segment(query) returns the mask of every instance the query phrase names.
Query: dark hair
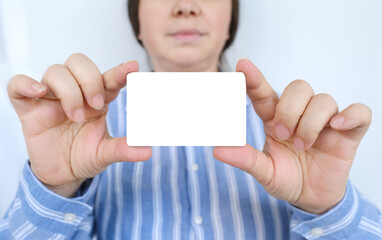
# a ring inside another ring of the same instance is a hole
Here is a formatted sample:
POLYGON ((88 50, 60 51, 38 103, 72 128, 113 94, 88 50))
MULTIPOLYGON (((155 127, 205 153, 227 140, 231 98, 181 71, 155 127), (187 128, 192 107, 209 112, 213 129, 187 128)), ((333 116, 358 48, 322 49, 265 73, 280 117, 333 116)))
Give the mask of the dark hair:
MULTIPOLYGON (((229 47, 230 47, 233 42, 235 38, 238 27, 239 17, 239 0, 232 0, 232 9, 231 20, 229 30, 230 37, 229 38, 226 42, 223 49, 222 53, 229 47)), ((136 38, 139 43, 143 46, 142 42, 138 39, 139 31, 140 33, 139 20, 138 12, 139 4, 139 0, 128 0, 128 13, 131 24, 136 38)))

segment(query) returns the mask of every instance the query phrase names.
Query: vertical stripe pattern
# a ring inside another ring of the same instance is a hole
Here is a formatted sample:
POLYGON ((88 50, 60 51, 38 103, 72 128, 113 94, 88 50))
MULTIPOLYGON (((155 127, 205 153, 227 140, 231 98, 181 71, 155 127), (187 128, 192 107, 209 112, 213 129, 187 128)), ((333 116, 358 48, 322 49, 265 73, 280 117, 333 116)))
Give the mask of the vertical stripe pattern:
MULTIPOLYGON (((51 193, 34 176, 28 164, 25 167, 17 195, 6 215, 0 222, 0 239, 67 239, 73 236, 79 239, 91 239, 90 234, 96 230, 97 239, 237 239, 286 239, 290 235, 297 238, 304 236, 309 239, 319 238, 310 234, 312 221, 323 229, 323 238, 335 238, 339 233, 348 236, 357 234, 362 239, 382 239, 382 215, 372 204, 358 196, 353 186, 348 188, 344 198, 344 204, 323 215, 315 217, 311 221, 311 215, 305 216, 303 212, 288 208, 288 204, 272 197, 247 173, 214 159, 213 148, 208 146, 153 147, 153 153, 150 159, 144 162, 128 162, 112 164, 99 176, 95 177, 82 197, 67 199, 51 193), (70 220, 64 217, 68 215, 72 216, 70 220)), ((119 99, 109 105, 110 109, 107 118, 109 131, 113 137, 124 137, 126 128, 125 93, 122 89, 119 99)), ((262 149, 265 140, 261 121, 249 103, 247 109, 247 143, 258 149, 262 149)))
POLYGON ((132 234, 132 239, 137 240, 141 239, 142 216, 142 198, 141 200, 142 175, 144 162, 140 162, 135 164, 134 168, 133 177, 133 190, 134 212, 134 216, 132 234))
POLYGON ((242 215, 240 206, 239 197, 237 190, 237 186, 236 179, 233 168, 229 165, 225 165, 225 171, 227 176, 229 193, 230 193, 230 206, 233 218, 235 234, 235 239, 239 240, 244 239, 245 235, 244 231, 242 215))
MULTIPOLYGON (((262 122, 262 121, 259 117, 255 112, 253 108, 251 107, 249 111, 249 115, 251 126, 254 132, 252 133, 255 137, 255 141, 257 148, 262 150, 263 147, 265 142, 264 132, 261 124, 258 124, 262 122)), ((271 196, 268 197, 271 209, 271 213, 273 217, 274 223, 274 235, 276 240, 281 240, 283 232, 282 231, 282 221, 280 211, 279 209, 277 200, 271 196)))
POLYGON ((265 228, 263 215, 261 206, 260 205, 260 200, 258 192, 256 185, 252 176, 248 174, 246 174, 246 181, 248 186, 251 202, 251 209, 255 224, 256 232, 256 239, 261 240, 265 240, 266 238, 266 230, 265 228))
MULTIPOLYGON (((106 170, 106 186, 107 184, 106 191, 106 196, 104 202, 104 208, 102 209, 104 214, 101 221, 102 234, 102 238, 105 239, 107 239, 107 234, 109 231, 108 229, 109 225, 109 221, 111 213, 111 209, 112 203, 111 205, 112 195, 112 176, 111 172, 112 170, 112 166, 109 166, 106 170)), ((96 199, 102 200, 100 198, 100 197, 96 199)), ((103 191, 98 191, 101 192, 103 191)))
POLYGON ((116 197, 116 204, 117 208, 116 214, 115 233, 116 231, 115 239, 121 239, 122 237, 122 227, 123 207, 123 192, 122 173, 123 167, 122 163, 116 163, 115 172, 115 192, 117 196, 116 197))
POLYGON ((196 219, 201 216, 200 215, 200 200, 199 183, 197 174, 195 174, 192 170, 192 164, 195 163, 195 156, 194 147, 186 147, 187 156, 188 160, 187 163, 189 171, 190 177, 191 194, 192 208, 192 215, 193 219, 192 220, 195 232, 196 238, 200 240, 203 240, 204 238, 203 230, 202 226, 201 226, 196 223, 196 219))
POLYGON ((172 235, 173 239, 181 239, 181 230, 182 214, 181 216, 182 207, 180 201, 179 191, 178 178, 178 173, 179 169, 178 164, 178 156, 177 147, 170 147, 171 170, 171 190, 172 196, 173 214, 174 218, 173 229, 172 235))
POLYGON ((153 166, 152 175, 153 198, 154 220, 152 234, 152 239, 162 239, 162 226, 163 222, 162 203, 161 180, 161 161, 160 157, 161 153, 159 147, 153 147, 152 168, 153 166))
POLYGON ((211 147, 203 147, 204 151, 204 155, 206 160, 206 164, 208 173, 208 180, 210 188, 210 204, 211 208, 210 213, 211 218, 214 232, 214 239, 221 240, 219 239, 224 239, 222 224, 219 208, 219 198, 218 185, 217 180, 214 160, 212 156, 212 151, 211 147))

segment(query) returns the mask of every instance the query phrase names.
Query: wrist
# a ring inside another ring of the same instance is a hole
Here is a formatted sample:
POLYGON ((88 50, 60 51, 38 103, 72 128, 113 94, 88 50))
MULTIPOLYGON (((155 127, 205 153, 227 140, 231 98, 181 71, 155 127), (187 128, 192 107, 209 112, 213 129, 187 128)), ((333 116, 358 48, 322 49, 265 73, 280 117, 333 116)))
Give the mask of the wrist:
POLYGON ((332 209, 341 202, 345 195, 346 189, 345 189, 343 193, 338 195, 338 197, 325 202, 325 203, 321 201, 319 203, 318 201, 308 205, 309 204, 293 203, 289 203, 292 205, 297 208, 302 210, 306 212, 318 215, 321 215, 327 212, 332 209))
POLYGON ((63 184, 55 185, 49 184, 40 176, 36 172, 31 162, 29 162, 30 168, 32 172, 39 181, 47 188, 57 194, 67 198, 71 198, 75 197, 77 192, 79 189, 81 185, 86 179, 82 180, 74 180, 63 184))
POLYGON ((53 186, 46 184, 42 182, 44 185, 46 187, 57 194, 67 198, 72 198, 76 197, 76 195, 81 185, 84 181, 80 180, 77 180, 63 185, 57 186, 53 186))
POLYGON ((309 207, 302 205, 290 203, 293 206, 303 211, 314 214, 319 215, 321 215, 327 212, 331 209, 335 207, 340 201, 338 203, 331 205, 327 207, 309 207))

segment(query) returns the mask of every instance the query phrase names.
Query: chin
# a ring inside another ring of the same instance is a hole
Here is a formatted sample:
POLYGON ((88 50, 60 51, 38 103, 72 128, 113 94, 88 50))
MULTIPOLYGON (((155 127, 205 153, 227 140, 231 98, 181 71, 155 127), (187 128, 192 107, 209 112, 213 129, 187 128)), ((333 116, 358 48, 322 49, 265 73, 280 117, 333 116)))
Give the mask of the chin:
POLYGON ((182 67, 191 67, 196 65, 200 63, 200 62, 201 61, 196 58, 185 58, 183 59, 177 59, 173 61, 173 62, 182 67))
POLYGON ((182 68, 191 69, 197 67, 201 62, 207 58, 207 56, 201 56, 201 54, 199 54, 194 50, 193 52, 187 51, 182 51, 172 55, 173 56, 170 56, 169 60, 177 65, 182 68))

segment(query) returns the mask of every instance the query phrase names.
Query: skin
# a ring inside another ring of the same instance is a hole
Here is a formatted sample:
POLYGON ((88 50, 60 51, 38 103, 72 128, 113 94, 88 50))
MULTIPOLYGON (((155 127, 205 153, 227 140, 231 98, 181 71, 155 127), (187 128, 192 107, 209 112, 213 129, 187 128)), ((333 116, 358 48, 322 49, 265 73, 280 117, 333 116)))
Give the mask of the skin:
POLYGON ((275 197, 288 202, 308 212, 319 214, 325 213, 341 201, 345 193, 350 169, 360 142, 369 127, 371 120, 371 111, 367 106, 358 103, 351 105, 339 113, 337 104, 333 98, 326 94, 319 94, 315 95, 310 85, 302 80, 296 80, 289 84, 279 98, 262 74, 248 59, 238 61, 237 70, 246 74, 247 92, 257 113, 263 121, 266 141, 263 151, 258 150, 247 144, 242 147, 215 147, 213 153, 215 158, 248 172, 264 187, 266 191, 275 197))
POLYGON ((191 71, 189 72, 218 71, 217 64, 222 50, 226 41, 229 37, 229 27, 232 8, 231 0, 141 0, 139 10, 140 32, 138 38, 142 41, 145 48, 149 54, 154 66, 155 71, 178 72, 191 71), (173 38, 171 34, 182 29, 196 29, 200 31, 204 34, 199 40, 191 42, 181 42, 173 38))
MULTIPOLYGON (((248 172, 272 195, 288 202, 306 211, 319 214, 326 212, 340 202, 344 195, 350 169, 357 149, 371 122, 371 110, 363 104, 353 104, 339 113, 335 100, 327 94, 315 94, 309 84, 302 80, 297 80, 288 85, 280 98, 276 94, 257 67, 249 59, 240 59, 237 64, 236 70, 245 74, 248 94, 255 110, 263 121, 266 143, 263 150, 257 150, 247 144, 242 147, 215 147, 213 153, 216 159, 248 172)), ((109 103, 117 97, 120 89, 124 87, 126 75, 139 70, 138 62, 133 61, 119 65, 102 74, 91 60, 82 54, 72 54, 63 65, 52 65, 43 76, 41 83, 27 76, 15 75, 8 84, 8 95, 20 119, 30 159, 31 169, 38 179, 53 191, 65 197, 72 197, 84 180, 95 176, 105 170, 107 166, 115 162, 135 162, 150 159, 152 152, 151 147, 131 147, 126 145, 126 138, 112 138, 108 133, 105 119, 109 103)), ((227 38, 231 5, 229 0, 177 0, 142 0, 139 13, 142 32, 139 36, 152 59, 155 71, 217 71, 218 59, 227 38), (207 33, 196 41, 187 42, 177 41, 168 37, 168 32, 176 28, 186 28, 191 26, 200 28, 207 33)))

